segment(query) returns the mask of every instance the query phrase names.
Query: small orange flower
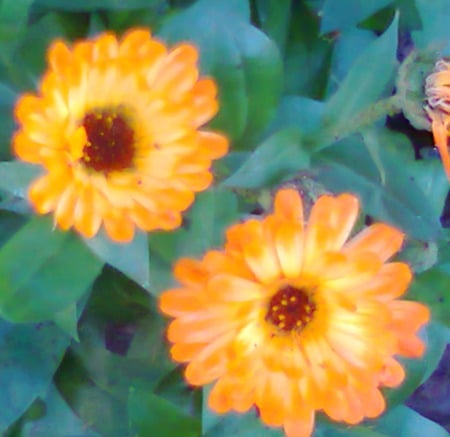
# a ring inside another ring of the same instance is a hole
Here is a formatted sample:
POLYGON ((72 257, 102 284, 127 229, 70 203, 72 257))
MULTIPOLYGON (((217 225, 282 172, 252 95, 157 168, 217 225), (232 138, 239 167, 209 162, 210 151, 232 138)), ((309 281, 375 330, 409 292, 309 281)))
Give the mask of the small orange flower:
POLYGON ((230 411, 245 412, 255 405, 262 421, 268 426, 283 426, 287 436, 300 437, 311 435, 316 411, 321 410, 334 420, 355 424, 366 418, 374 418, 383 412, 386 404, 379 387, 396 387, 404 380, 404 370, 395 356, 418 357, 424 353, 424 345, 415 333, 429 320, 429 310, 421 304, 398 299, 407 289, 412 277, 409 267, 402 262, 386 262, 402 247, 403 233, 382 223, 372 225, 347 241, 357 218, 359 208, 357 198, 350 194, 320 197, 312 209, 308 223, 304 224, 302 199, 294 189, 282 189, 276 195, 273 213, 260 220, 254 219, 233 226, 227 231, 225 249, 209 251, 202 260, 180 259, 173 272, 181 287, 163 292, 160 301, 161 311, 175 318, 168 327, 168 340, 173 343, 170 354, 175 361, 188 363, 184 374, 189 384, 200 386, 215 382, 208 400, 209 407, 220 414, 230 411))
POLYGON ((436 63, 435 71, 427 77, 426 82, 425 91, 428 98, 428 104, 425 108, 432 122, 432 130, 436 146, 439 151, 445 171, 450 181, 450 155, 449 148, 450 126, 450 63, 442 59, 436 63))
POLYGON ((17 103, 15 112, 20 128, 14 139, 14 151, 20 159, 43 166, 46 173, 32 184, 29 191, 29 199, 37 212, 43 214, 53 211, 55 224, 63 230, 73 227, 85 237, 93 237, 103 224, 110 238, 117 241, 128 241, 133 238, 135 226, 145 231, 177 228, 181 222, 181 212, 187 209, 194 200, 194 193, 204 190, 212 183, 211 162, 227 153, 228 144, 225 137, 217 133, 198 129, 215 115, 218 109, 216 85, 212 79, 199 77, 197 48, 185 42, 170 50, 162 43, 152 38, 149 30, 133 29, 120 40, 110 33, 103 33, 95 39, 77 42, 71 49, 61 41, 54 42, 48 52, 48 67, 37 94, 24 94, 17 103))

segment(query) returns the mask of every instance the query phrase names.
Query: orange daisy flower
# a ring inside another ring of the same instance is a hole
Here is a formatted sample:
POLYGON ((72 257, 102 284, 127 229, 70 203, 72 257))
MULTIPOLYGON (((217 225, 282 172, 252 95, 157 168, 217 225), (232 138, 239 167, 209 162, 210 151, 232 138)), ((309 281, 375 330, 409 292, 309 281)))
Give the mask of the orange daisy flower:
POLYGON ((14 152, 22 160, 41 165, 46 173, 31 185, 28 198, 37 212, 43 214, 53 211, 55 224, 64 231, 72 227, 85 237, 95 236, 102 224, 110 238, 117 241, 130 241, 133 237, 135 226, 145 231, 177 228, 181 222, 181 212, 187 209, 194 200, 194 193, 204 190, 212 184, 211 162, 227 153, 228 143, 223 135, 199 128, 214 116, 218 109, 216 84, 209 78, 199 78, 197 48, 185 42, 170 50, 162 43, 152 38, 149 30, 133 29, 120 40, 110 33, 103 33, 95 39, 77 42, 71 49, 61 41, 54 42, 48 52, 48 69, 43 78, 37 94, 24 94, 17 102, 15 114, 20 126, 13 143, 14 152))
POLYGON ((304 223, 302 199, 294 189, 282 189, 276 195, 273 213, 260 220, 254 219, 233 226, 227 231, 225 249, 209 251, 202 260, 180 259, 173 270, 181 287, 163 292, 160 298, 160 309, 176 319, 169 324, 168 339, 172 342, 171 355, 175 361, 188 363, 184 374, 189 384, 199 386, 215 382, 208 400, 209 407, 220 414, 230 411, 245 412, 255 405, 262 421, 269 426, 283 426, 287 436, 303 437, 311 435, 316 411, 321 410, 334 420, 355 424, 366 418, 374 418, 383 412, 385 403, 380 386, 396 387, 404 380, 404 370, 395 356, 418 357, 424 353, 424 345, 415 333, 429 320, 429 310, 421 304, 398 299, 406 290, 412 277, 409 267, 402 262, 386 262, 402 247, 403 233, 382 223, 372 225, 347 241, 358 216, 358 199, 352 195, 322 196, 313 206, 308 223, 304 223))
POLYGON ((428 104, 425 108, 432 122, 432 130, 436 146, 439 151, 445 171, 450 181, 450 155, 449 148, 450 126, 450 63, 442 59, 436 63, 434 72, 428 76, 426 80, 425 91, 428 98, 428 104))

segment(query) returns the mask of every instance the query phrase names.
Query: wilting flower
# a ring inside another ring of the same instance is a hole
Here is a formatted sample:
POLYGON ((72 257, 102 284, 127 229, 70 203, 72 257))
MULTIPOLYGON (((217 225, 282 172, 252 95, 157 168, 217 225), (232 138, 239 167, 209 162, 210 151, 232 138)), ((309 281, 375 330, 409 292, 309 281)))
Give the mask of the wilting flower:
POLYGON ((214 132, 198 129, 217 113, 216 86, 212 79, 199 77, 197 48, 185 42, 170 50, 162 43, 152 38, 149 30, 133 29, 120 40, 110 33, 103 33, 95 39, 78 42, 71 48, 60 41, 54 42, 48 52, 48 70, 43 77, 38 93, 24 95, 18 100, 15 111, 20 127, 14 138, 14 151, 20 159, 43 166, 46 173, 32 184, 29 191, 29 199, 37 212, 43 214, 53 211, 55 224, 64 230, 73 227, 85 237, 94 237, 103 223, 108 236, 116 241, 128 241, 133 237, 135 225, 145 231, 157 229, 174 229, 181 224, 181 214, 193 201, 195 192, 204 190, 212 183, 211 161, 225 155, 228 145, 226 138, 214 132))
POLYGON ((436 63, 434 72, 428 76, 426 80, 425 91, 428 98, 428 104, 425 108, 432 122, 432 130, 435 143, 439 151, 448 179, 450 180, 450 157, 448 140, 450 135, 450 63, 442 59, 436 63))
POLYGON ((386 262, 402 247, 403 233, 383 223, 374 224, 348 240, 358 214, 358 199, 350 194, 320 197, 313 207, 308 222, 304 224, 302 200, 296 190, 287 188, 277 192, 273 213, 260 220, 250 219, 227 230, 225 249, 209 251, 201 261, 182 259, 175 265, 174 274, 181 287, 163 292, 160 301, 161 311, 176 318, 168 326, 168 340, 173 343, 170 354, 175 361, 188 363, 184 375, 190 384, 198 386, 215 382, 208 399, 209 408, 221 414, 230 411, 245 412, 255 405, 263 422, 270 426, 283 426, 287 436, 309 436, 313 430, 315 412, 321 410, 334 420, 355 424, 366 418, 374 418, 383 412, 386 404, 379 387, 396 387, 404 380, 404 370, 395 356, 418 357, 424 353, 424 345, 415 333, 429 318, 428 308, 419 303, 397 299, 406 291, 412 276, 408 266, 401 262, 386 262))

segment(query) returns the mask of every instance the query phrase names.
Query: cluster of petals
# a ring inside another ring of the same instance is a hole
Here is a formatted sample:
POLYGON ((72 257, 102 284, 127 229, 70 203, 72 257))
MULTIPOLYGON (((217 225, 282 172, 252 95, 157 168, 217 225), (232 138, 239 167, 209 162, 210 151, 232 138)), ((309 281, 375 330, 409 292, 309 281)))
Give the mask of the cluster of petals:
POLYGON ((443 59, 436 62, 435 71, 426 78, 425 89, 427 97, 427 105, 425 109, 431 120, 431 126, 436 146, 438 148, 447 177, 450 181, 450 155, 449 148, 450 126, 450 63, 443 59))
POLYGON ((218 112, 217 88, 213 79, 199 76, 197 48, 185 42, 169 49, 146 29, 133 29, 120 38, 106 31, 92 40, 81 40, 70 46, 59 40, 52 44, 48 52, 48 68, 42 79, 37 93, 28 93, 21 96, 16 105, 15 114, 19 127, 12 142, 15 154, 22 160, 42 166, 43 173, 29 188, 29 200, 39 214, 53 213, 55 225, 64 230, 73 228, 85 237, 93 237, 103 227, 111 239, 122 242, 132 240, 136 227, 145 231, 174 229, 181 224, 181 213, 193 203, 195 193, 207 189, 212 182, 211 162, 227 153, 228 143, 225 137, 212 131, 200 129, 218 112))
POLYGON ((406 374, 397 357, 420 357, 425 350, 417 331, 429 320, 429 309, 420 303, 399 299, 406 291, 413 275, 406 263, 387 261, 401 249, 404 236, 399 230, 382 223, 376 223, 351 236, 359 211, 358 198, 349 194, 321 196, 312 207, 309 220, 305 221, 302 198, 294 188, 282 188, 275 196, 273 212, 263 217, 251 218, 228 228, 224 248, 207 252, 201 260, 181 258, 174 267, 174 275, 180 285, 161 294, 160 303, 161 312, 173 317, 167 332, 173 360, 186 364, 185 377, 188 383, 197 387, 213 383, 208 399, 208 406, 217 413, 246 412, 255 407, 264 425, 283 428, 286 436, 305 437, 313 433, 316 412, 321 411, 333 420, 354 424, 380 415, 385 410, 385 400, 379 388, 400 386, 406 374))

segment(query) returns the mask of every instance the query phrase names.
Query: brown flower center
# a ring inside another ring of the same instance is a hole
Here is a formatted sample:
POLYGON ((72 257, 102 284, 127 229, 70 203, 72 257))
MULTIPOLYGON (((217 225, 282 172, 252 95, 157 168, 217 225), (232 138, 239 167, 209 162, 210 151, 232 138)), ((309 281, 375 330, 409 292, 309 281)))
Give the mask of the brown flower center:
POLYGON ((82 124, 85 129, 87 136, 87 142, 83 149, 83 155, 81 159, 86 167, 95 171, 107 173, 113 171, 119 171, 132 167, 134 154, 134 132, 125 116, 120 111, 113 109, 108 109, 104 110, 97 110, 87 113, 84 118, 82 124))
POLYGON ((298 331, 303 329, 312 319, 316 307, 310 296, 304 290, 296 288, 290 286, 286 286, 278 291, 270 300, 266 317, 267 321, 280 330, 284 332, 298 331))

